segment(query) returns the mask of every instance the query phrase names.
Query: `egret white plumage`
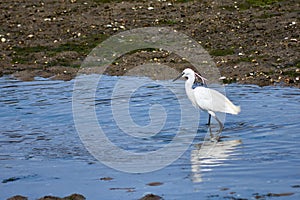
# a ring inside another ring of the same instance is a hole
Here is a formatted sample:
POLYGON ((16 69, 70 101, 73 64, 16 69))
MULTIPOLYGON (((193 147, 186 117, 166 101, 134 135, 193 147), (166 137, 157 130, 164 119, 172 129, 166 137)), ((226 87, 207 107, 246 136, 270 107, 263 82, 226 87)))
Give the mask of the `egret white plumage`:
POLYGON ((232 103, 228 98, 216 90, 201 86, 199 86, 195 88, 193 88, 194 80, 195 82, 196 75, 200 78, 201 78, 203 83, 205 84, 205 78, 196 73, 191 69, 187 67, 178 77, 173 80, 174 81, 182 77, 187 78, 185 85, 186 94, 194 106, 201 109, 201 110, 206 111, 219 123, 220 128, 218 132, 220 133, 223 129, 223 125, 221 121, 217 117, 215 112, 219 112, 233 114, 238 114, 240 111, 240 106, 237 106, 232 103))

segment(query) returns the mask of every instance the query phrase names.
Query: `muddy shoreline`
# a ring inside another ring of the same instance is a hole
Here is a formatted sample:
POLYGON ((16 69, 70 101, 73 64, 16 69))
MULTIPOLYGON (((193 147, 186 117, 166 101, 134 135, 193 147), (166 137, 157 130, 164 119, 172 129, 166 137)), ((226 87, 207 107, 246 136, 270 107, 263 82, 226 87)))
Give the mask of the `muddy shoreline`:
MULTIPOLYGON (((92 0, 46 0, 39 2, 32 0, 14 0, 7 2, 0 2, 2 14, 0 18, 1 22, 0 35, 1 56, 0 63, 0 75, 12 74, 22 80, 32 80, 35 76, 48 77, 55 79, 69 80, 73 78, 85 57, 96 46, 109 37, 122 31, 145 27, 169 27, 185 34, 197 41, 210 53, 218 67, 225 83, 237 82, 244 84, 256 84, 261 86, 278 84, 288 86, 300 87, 300 65, 299 46, 300 42, 299 13, 299 1, 294 0, 284 1, 274 0, 270 1, 248 0, 237 2, 224 0, 218 1, 126 1, 92 0)), ((160 62, 179 70, 186 67, 179 60, 170 58, 156 52, 148 52, 131 59, 122 58, 118 65, 111 65, 107 73, 111 75, 122 75, 124 71, 137 63, 160 62)))

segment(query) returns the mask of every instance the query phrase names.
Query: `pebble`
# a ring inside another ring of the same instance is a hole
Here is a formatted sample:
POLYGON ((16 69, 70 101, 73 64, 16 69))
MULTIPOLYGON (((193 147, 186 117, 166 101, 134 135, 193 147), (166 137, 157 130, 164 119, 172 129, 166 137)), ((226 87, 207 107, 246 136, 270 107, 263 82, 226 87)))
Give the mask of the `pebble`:
POLYGON ((1 42, 4 42, 2 43, 6 42, 6 38, 1 38, 1 42))
POLYGON ((295 38, 291 38, 290 41, 295 42, 299 41, 295 38))

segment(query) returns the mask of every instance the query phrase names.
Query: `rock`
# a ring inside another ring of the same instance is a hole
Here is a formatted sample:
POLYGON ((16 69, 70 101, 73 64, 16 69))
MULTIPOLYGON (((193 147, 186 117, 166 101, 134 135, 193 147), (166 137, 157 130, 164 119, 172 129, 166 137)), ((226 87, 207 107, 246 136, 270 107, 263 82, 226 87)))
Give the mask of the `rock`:
POLYGON ((69 196, 63 198, 63 200, 85 200, 86 199, 83 195, 79 194, 73 194, 69 196))
POLYGON ((152 194, 148 194, 146 195, 140 199, 138 200, 162 200, 162 197, 161 197, 157 195, 152 194))
POLYGON ((11 197, 6 200, 28 200, 28 198, 20 195, 16 195, 16 196, 11 197))
POLYGON ((37 200, 83 200, 87 199, 82 195, 78 194, 72 194, 72 195, 62 198, 57 197, 53 196, 46 196, 39 199, 37 200))

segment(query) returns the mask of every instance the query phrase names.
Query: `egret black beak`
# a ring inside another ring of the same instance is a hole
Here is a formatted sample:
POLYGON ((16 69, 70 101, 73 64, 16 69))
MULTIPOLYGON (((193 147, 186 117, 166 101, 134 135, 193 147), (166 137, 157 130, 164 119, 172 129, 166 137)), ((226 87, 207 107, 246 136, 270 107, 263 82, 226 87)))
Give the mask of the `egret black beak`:
POLYGON ((173 80, 173 82, 177 80, 183 76, 183 73, 181 74, 176 78, 173 80))

